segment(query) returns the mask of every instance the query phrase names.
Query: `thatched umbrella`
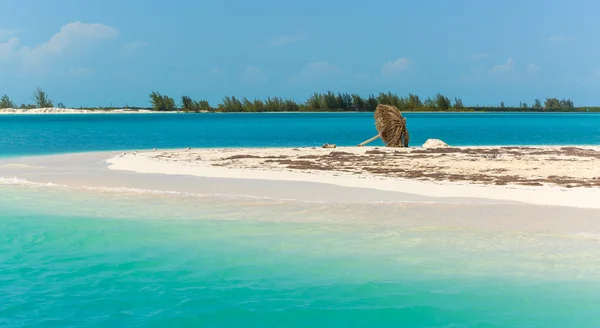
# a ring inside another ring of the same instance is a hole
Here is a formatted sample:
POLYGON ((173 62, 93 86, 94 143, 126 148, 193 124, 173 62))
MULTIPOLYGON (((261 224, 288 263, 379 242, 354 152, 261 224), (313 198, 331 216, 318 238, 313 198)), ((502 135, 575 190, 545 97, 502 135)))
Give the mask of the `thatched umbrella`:
POLYGON ((363 146, 381 137, 387 147, 408 147, 410 137, 406 125, 406 120, 395 106, 379 104, 374 113, 375 123, 378 135, 358 145, 363 146))

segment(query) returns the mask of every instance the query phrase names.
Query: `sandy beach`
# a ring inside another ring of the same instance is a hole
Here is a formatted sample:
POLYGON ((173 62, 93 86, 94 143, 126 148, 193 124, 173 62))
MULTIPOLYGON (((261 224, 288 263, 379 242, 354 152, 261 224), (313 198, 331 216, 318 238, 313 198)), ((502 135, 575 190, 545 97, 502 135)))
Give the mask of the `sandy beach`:
POLYGON ((150 110, 140 109, 142 110, 132 109, 110 109, 112 110, 104 109, 83 109, 61 108, 46 108, 24 109, 4 108, 0 110, 0 115, 21 114, 89 114, 139 114, 143 113, 147 114, 152 113, 178 113, 176 112, 161 112, 150 110))
POLYGON ((145 173, 238 179, 252 179, 311 182, 405 193, 434 197, 480 198, 543 205, 554 205, 593 208, 600 208, 600 153, 599 147, 477 147, 424 149, 420 148, 398 149, 371 147, 343 147, 331 149, 316 148, 221 149, 204 149, 157 151, 135 153, 127 152, 108 159, 109 169, 145 173))
MULTIPOLYGON (((562 149, 558 147, 504 149, 499 147, 446 149, 446 156, 424 154, 425 149, 391 149, 371 147, 357 148, 351 147, 331 149, 314 148, 224 149, 206 149, 77 153, 0 159, 0 186, 7 188, 30 188, 94 196, 112 195, 121 199, 141 197, 154 204, 186 202, 193 204, 220 204, 227 208, 285 205, 312 213, 303 216, 303 220, 344 224, 371 224, 422 229, 433 227, 448 229, 482 229, 488 231, 514 231, 567 234, 589 238, 600 236, 600 226, 597 221, 600 216, 600 188, 592 183, 598 171, 596 148, 562 149), (372 171, 370 167, 392 168, 394 163, 406 165, 407 174, 426 165, 433 176, 403 177, 372 171), (482 153, 506 151, 520 152, 523 156, 505 155, 504 170, 489 172, 493 160, 491 156, 479 163, 471 160, 473 156, 485 158, 482 153), (529 172, 544 172, 546 179, 559 173, 577 181, 579 186, 566 187, 563 180, 545 182, 541 185, 523 184, 523 179, 537 180, 544 179, 544 175, 529 172), (485 172, 504 183, 499 185, 479 176, 477 172, 485 172), (440 176, 453 171, 453 181, 440 176), (537 165, 523 166, 528 161, 538 161, 537 165), (333 212, 353 215, 328 215, 333 212), (354 159, 333 159, 342 156, 354 159), (318 170, 314 165, 327 166, 318 170)), ((277 214, 263 219, 285 221, 288 217, 277 214)))

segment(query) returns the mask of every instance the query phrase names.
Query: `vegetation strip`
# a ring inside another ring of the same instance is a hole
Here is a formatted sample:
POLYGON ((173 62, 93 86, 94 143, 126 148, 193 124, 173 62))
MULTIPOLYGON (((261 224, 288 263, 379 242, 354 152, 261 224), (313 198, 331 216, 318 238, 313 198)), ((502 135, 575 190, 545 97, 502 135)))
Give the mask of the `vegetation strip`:
MULTIPOLYGON (((126 104, 122 107, 116 107, 112 105, 104 107, 81 107, 77 109, 98 110, 107 110, 124 108, 133 110, 146 109, 159 111, 210 112, 373 112, 379 104, 396 106, 402 112, 434 111, 439 112, 449 111, 468 112, 600 112, 600 107, 575 107, 570 99, 547 98, 543 103, 540 99, 535 99, 531 106, 523 102, 516 106, 505 106, 504 101, 497 106, 465 106, 459 97, 452 100, 448 97, 439 93, 432 97, 421 99, 418 95, 410 94, 405 97, 390 92, 364 97, 358 94, 328 92, 324 93, 315 93, 303 102, 280 97, 270 97, 265 100, 241 98, 233 96, 225 96, 220 103, 213 106, 206 100, 194 100, 188 96, 182 96, 179 104, 173 98, 155 91, 149 95, 150 101, 150 107, 133 107, 126 104)), ((0 98, 0 109, 9 108, 29 109, 54 107, 54 103, 42 89, 38 88, 34 92, 32 97, 33 103, 17 105, 6 94, 0 98)), ((58 103, 57 108, 66 108, 63 103, 58 103)))

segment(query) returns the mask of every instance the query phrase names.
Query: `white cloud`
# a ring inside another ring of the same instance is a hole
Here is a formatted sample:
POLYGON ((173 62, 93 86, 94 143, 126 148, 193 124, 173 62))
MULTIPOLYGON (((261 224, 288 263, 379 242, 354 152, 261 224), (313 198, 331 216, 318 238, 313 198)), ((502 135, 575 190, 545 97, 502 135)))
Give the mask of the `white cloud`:
POLYGON ((546 38, 547 41, 556 42, 563 42, 575 40, 579 38, 579 37, 575 35, 561 34, 555 34, 557 35, 553 35, 546 38))
POLYGON ((214 74, 218 74, 222 71, 221 70, 219 67, 215 66, 210 68, 209 73, 214 74))
POLYGON ((484 53, 476 53, 478 54, 474 54, 470 56, 469 55, 469 59, 479 60, 482 59, 488 58, 488 54, 484 53))
POLYGON ((0 43, 0 60, 17 60, 22 64, 30 66, 38 64, 49 57, 62 54, 73 48, 77 45, 85 41, 92 40, 98 40, 115 38, 118 34, 118 31, 112 27, 100 24, 88 24, 79 22, 75 22, 64 25, 59 32, 54 35, 46 42, 33 48, 21 45, 18 39, 14 36, 4 43, 0 43))
POLYGON ((410 66, 412 62, 407 58, 405 57, 401 57, 403 58, 399 58, 392 62, 393 61, 386 62, 383 66, 381 70, 382 75, 387 76, 392 76, 408 69, 410 66))
POLYGON ((513 70, 515 65, 513 59, 509 57, 506 63, 500 64, 493 66, 490 70, 490 74, 495 75, 509 72, 513 70))
POLYGON ((243 83, 252 84, 261 84, 265 82, 267 78, 267 75, 259 68, 255 66, 248 66, 242 75, 241 74, 241 79, 243 83))
POLYGON ((61 54, 75 43, 82 40, 99 39, 108 39, 116 37, 118 35, 118 31, 112 27, 100 24, 87 24, 79 22, 74 22, 63 26, 59 32, 52 37, 49 41, 30 50, 28 54, 28 60, 38 61, 50 55, 61 54))
POLYGON ((130 55, 134 53, 138 50, 148 45, 147 44, 147 43, 139 41, 134 41, 136 42, 131 42, 124 45, 122 51, 122 53, 126 55, 130 55))
POLYGON ((19 48, 19 40, 15 37, 11 37, 8 41, 1 43, 0 44, 0 59, 4 60, 8 60, 15 56, 18 52, 19 48))
POLYGON ((18 34, 24 31, 23 29, 0 29, 0 41, 5 41, 5 40, 10 38, 17 34, 18 34))

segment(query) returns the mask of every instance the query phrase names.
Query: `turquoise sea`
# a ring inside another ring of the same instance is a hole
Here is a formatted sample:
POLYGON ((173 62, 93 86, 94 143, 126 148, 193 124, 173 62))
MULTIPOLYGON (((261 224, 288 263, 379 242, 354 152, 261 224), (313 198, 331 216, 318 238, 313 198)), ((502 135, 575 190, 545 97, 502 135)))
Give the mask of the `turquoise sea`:
MULTIPOLYGON (((407 215, 460 217, 459 204, 439 209, 436 204, 330 204, 220 196, 182 196, 147 193, 70 190, 59 186, 25 184, 3 175, 0 164, 0 327, 600 327, 600 237, 592 234, 478 230, 431 225, 412 228, 395 223, 407 215)), ((0 116, 1 157, 70 152, 161 147, 185 147, 312 146, 327 142, 350 146, 374 135, 371 114, 240 114, 184 115, 90 115, 0 116)), ((600 144, 600 114, 408 114, 415 145, 432 136, 459 145, 508 144, 600 144)), ((482 212, 481 221, 494 217, 500 210, 492 206, 482 212)))
MULTIPOLYGON (((372 113, 236 113, 230 114, 132 114, 125 115, 105 114, 43 115, 0 115, 0 156, 25 155, 105 150, 198 147, 253 147, 312 146, 330 143, 347 146, 356 145, 376 134, 372 113)), ((420 146, 429 138, 441 139, 454 146, 478 145, 600 145, 600 113, 406 113, 412 146, 420 146)))
POLYGON ((407 205, 355 205, 312 204, 226 199, 194 199, 102 193, 85 194, 47 188, 36 189, 4 185, 0 190, 0 327, 404 327, 600 327, 600 240, 596 237, 436 228, 406 228, 362 221, 373 216, 402 217, 407 205))

